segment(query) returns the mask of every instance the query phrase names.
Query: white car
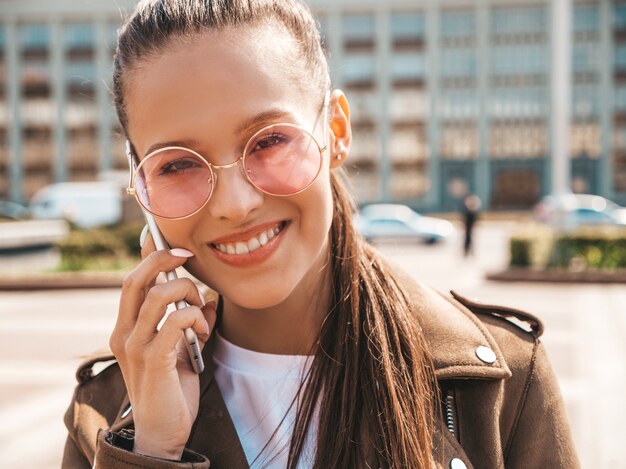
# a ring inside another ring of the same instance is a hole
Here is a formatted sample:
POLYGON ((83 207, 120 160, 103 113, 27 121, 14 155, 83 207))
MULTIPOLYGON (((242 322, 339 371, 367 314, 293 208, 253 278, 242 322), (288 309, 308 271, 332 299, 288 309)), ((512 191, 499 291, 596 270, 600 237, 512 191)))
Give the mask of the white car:
POLYGON ((116 224, 122 220, 122 190, 120 184, 116 182, 98 182, 74 182, 58 183, 47 186, 37 192, 31 200, 30 210, 34 219, 65 219, 80 228, 88 228, 116 224))
POLYGON ((373 204, 362 207, 356 221, 357 227, 362 236, 369 240, 381 238, 410 239, 415 239, 430 243, 435 243, 449 237, 455 231, 452 223, 446 220, 420 215, 407 206, 396 204, 373 204))
POLYGON ((539 221, 555 226, 561 226, 567 228, 574 228, 581 225, 626 225, 626 209, 601 196, 588 194, 546 195, 533 209, 534 216, 539 221))

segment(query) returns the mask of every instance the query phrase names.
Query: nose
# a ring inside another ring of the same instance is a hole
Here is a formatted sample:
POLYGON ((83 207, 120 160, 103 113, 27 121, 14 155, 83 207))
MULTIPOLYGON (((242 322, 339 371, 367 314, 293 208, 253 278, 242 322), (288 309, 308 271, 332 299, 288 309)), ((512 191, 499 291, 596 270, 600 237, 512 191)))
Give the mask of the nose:
POLYGON ((236 223, 240 223, 246 220, 251 212, 258 208, 262 205, 264 198, 264 194, 254 187, 244 176, 240 160, 238 164, 226 167, 217 168, 214 172, 216 178, 212 195, 208 203, 208 208, 212 217, 219 219, 228 220, 236 223))

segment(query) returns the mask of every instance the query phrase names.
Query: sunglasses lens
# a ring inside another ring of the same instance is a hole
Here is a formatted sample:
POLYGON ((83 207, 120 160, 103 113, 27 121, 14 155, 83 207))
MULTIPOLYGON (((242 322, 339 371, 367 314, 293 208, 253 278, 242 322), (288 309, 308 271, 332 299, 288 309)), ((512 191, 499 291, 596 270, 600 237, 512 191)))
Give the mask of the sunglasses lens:
POLYGON ((211 171, 207 163, 189 150, 176 148, 169 148, 151 154, 141 162, 135 177, 135 188, 137 196, 142 205, 155 215, 166 218, 175 218, 182 217, 192 214, 204 204, 210 196, 213 186, 213 179, 211 171))
POLYGON ((267 127, 254 136, 246 147, 244 161, 246 173, 253 184, 266 193, 273 195, 291 195, 306 189, 315 179, 320 171, 322 158, 319 147, 311 135, 296 126, 278 124, 267 127))

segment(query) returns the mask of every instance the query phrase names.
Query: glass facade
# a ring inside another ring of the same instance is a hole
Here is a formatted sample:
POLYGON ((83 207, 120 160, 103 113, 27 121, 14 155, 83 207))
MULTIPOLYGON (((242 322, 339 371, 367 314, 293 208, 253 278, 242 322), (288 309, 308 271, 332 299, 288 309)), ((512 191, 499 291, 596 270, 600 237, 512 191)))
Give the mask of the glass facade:
MULTIPOLYGON (((407 202, 419 209, 457 209, 457 196, 464 190, 484 190, 486 208, 528 208, 542 194, 549 192, 552 114, 550 1, 478 2, 452 0, 407 2, 401 1, 324 4, 309 0, 319 20, 322 35, 332 66, 333 79, 347 94, 351 108, 353 147, 346 167, 351 174, 359 202, 386 200, 407 202)), ((45 11, 31 17, 13 17, 10 23, 0 18, 0 132, 0 198, 12 197, 12 187, 19 185, 22 198, 27 200, 37 188, 56 179, 93 179, 102 167, 125 169, 123 142, 114 117, 109 94, 111 63, 120 22, 118 9, 113 5, 109 13, 75 14, 69 1, 67 11, 48 20, 45 11), (9 181, 8 146, 15 124, 9 120, 8 102, 18 102, 20 118, 20 159, 25 177, 17 182, 9 181), (17 57, 18 66, 9 68, 8 57, 17 57), (14 99, 8 95, 16 89, 19 95, 14 99), (13 79, 18 86, 7 86, 13 79)), ((602 193, 626 204, 626 0, 604 4, 598 0, 572 1, 571 96, 571 128, 572 186, 574 190, 602 193), (610 94, 603 88, 609 82, 610 94)), ((135 2, 122 0, 127 9, 135 2)))

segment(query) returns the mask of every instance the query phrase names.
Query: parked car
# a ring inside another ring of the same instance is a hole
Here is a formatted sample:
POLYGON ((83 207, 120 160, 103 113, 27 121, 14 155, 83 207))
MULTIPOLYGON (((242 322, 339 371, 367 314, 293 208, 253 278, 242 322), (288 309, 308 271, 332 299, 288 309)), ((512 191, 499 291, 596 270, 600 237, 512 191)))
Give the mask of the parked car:
POLYGON ((368 240, 387 238, 421 240, 428 243, 434 243, 446 239, 454 232, 453 224, 446 220, 420 215, 407 206, 396 204, 373 204, 362 207, 356 221, 358 231, 368 240))
POLYGON ((558 226, 566 228, 573 228, 583 225, 626 225, 626 209, 611 201, 601 196, 588 194, 565 194, 561 195, 549 195, 542 198, 534 207, 533 213, 536 220, 554 226, 558 226))
POLYGON ((30 208, 34 219, 65 219, 80 228, 89 228, 118 223, 122 217, 122 190, 119 183, 113 182, 72 182, 58 183, 47 186, 36 193, 31 201, 30 208))
POLYGON ((4 200, 0 200, 0 220, 4 219, 13 220, 19 220, 28 218, 30 216, 30 212, 28 208, 18 203, 4 200))

